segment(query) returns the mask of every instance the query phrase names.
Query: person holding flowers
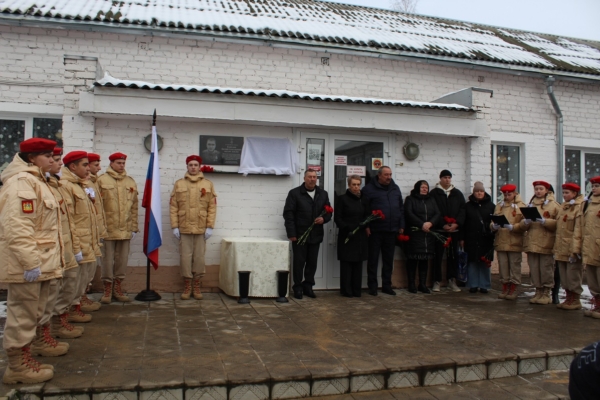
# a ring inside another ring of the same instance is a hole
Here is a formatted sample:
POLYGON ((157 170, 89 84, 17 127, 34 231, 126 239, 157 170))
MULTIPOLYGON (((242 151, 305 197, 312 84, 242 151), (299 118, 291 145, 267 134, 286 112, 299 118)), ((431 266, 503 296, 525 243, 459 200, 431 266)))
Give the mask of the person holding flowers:
POLYGON ((361 297, 363 263, 368 257, 368 223, 363 223, 372 217, 360 189, 361 177, 357 175, 353 175, 348 178, 348 188, 345 194, 338 196, 335 203, 335 210, 334 221, 339 230, 338 234, 337 257, 340 262, 340 292, 343 297, 361 297))
POLYGON ((519 224, 523 217, 520 208, 525 207, 515 184, 505 184, 500 188, 505 199, 495 207, 493 215, 497 216, 504 215, 509 223, 502 226, 491 222, 490 229, 496 233, 494 243, 494 247, 497 253, 500 274, 500 278, 502 285, 502 292, 497 298, 509 300, 516 300, 517 296, 517 286, 521 284, 521 272, 522 254, 523 246, 522 242, 523 234, 519 224))
POLYGON ((572 257, 582 258, 582 262, 586 268, 586 280, 593 298, 591 300, 591 310, 584 311, 584 315, 592 318, 600 319, 600 176, 589 178, 592 185, 592 191, 587 200, 582 205, 581 211, 583 215, 576 223, 572 246, 572 257))
POLYGON ((491 287, 491 263, 493 260, 494 249, 493 245, 494 239, 494 232, 490 230, 491 216, 494 211, 495 205, 491 200, 491 196, 486 192, 482 182, 475 182, 472 193, 465 207, 465 221, 460 233, 460 245, 468 255, 468 266, 467 264, 468 278, 467 285, 471 294, 479 291, 486 294, 491 287))
POLYGON ((319 248, 324 236, 323 224, 328 223, 331 219, 333 210, 330 205, 328 193, 317 185, 317 172, 309 168, 304 172, 304 184, 289 191, 284 207, 283 214, 287 236, 292 243, 293 259, 293 290, 295 299, 302 299, 304 295, 313 298, 317 298, 312 288, 315 283, 314 277, 316 272, 319 248))
POLYGON ((408 291, 411 293, 417 293, 417 290, 426 293, 431 293, 426 284, 429 260, 434 257, 437 238, 431 230, 441 219, 441 215, 436 203, 429 193, 429 185, 427 181, 419 180, 415 184, 413 189, 405 200, 404 209, 406 222, 409 227, 408 231, 409 241, 406 247, 407 265, 408 291), (415 281, 417 270, 419 275, 419 282, 418 289, 415 285, 415 281))
POLYGON ((558 308, 565 310, 577 310, 583 308, 579 297, 583 291, 582 285, 583 269, 581 258, 577 255, 573 255, 571 251, 575 227, 581 220, 581 205, 584 201, 584 196, 580 192, 580 186, 574 183, 566 183, 562 185, 562 190, 564 201, 560 207, 559 212, 556 218, 556 238, 553 249, 554 259, 556 260, 560 274, 560 281, 566 293, 566 298, 564 302, 557 305, 558 308))
POLYGON ((551 291, 554 286, 554 266, 553 249, 555 240, 556 224, 560 206, 555 200, 552 186, 547 182, 541 180, 533 182, 534 194, 529 203, 528 207, 536 207, 541 217, 535 220, 523 219, 520 223, 521 230, 525 231, 523 239, 523 249, 527 254, 527 258, 530 270, 531 281, 536 290, 535 296, 529 300, 531 304, 547 305, 552 303, 551 291))
POLYGON ((387 166, 381 166, 378 171, 376 178, 371 180, 363 189, 363 194, 367 199, 370 210, 380 210, 385 215, 385 219, 379 219, 370 223, 369 250, 367 267, 369 295, 377 296, 378 280, 377 276, 379 257, 380 253, 382 260, 382 270, 381 274, 382 284, 382 292, 389 295, 397 295, 392 288, 392 277, 396 239, 398 235, 404 233, 405 226, 402 194, 399 187, 392 178, 392 169, 387 166))

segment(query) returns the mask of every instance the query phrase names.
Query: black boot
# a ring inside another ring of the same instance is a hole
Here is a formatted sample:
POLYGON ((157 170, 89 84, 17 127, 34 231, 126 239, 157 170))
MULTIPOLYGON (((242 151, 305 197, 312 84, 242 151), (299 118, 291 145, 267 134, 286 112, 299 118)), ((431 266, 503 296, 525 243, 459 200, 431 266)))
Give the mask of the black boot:
POLYGON ((418 291, 419 291, 426 294, 431 294, 430 290, 426 287, 427 274, 428 270, 428 264, 427 260, 421 260, 418 267, 419 279, 418 291))
POLYGON ((553 288, 552 289, 552 304, 558 304, 560 303, 559 296, 559 291, 561 282, 560 281, 560 276, 559 269, 557 265, 555 265, 554 272, 554 281, 555 283, 553 288))
POLYGON ((412 260, 408 260, 407 263, 407 273, 408 287, 408 291, 411 293, 417 293, 417 289, 415 285, 416 271, 416 261, 412 260))

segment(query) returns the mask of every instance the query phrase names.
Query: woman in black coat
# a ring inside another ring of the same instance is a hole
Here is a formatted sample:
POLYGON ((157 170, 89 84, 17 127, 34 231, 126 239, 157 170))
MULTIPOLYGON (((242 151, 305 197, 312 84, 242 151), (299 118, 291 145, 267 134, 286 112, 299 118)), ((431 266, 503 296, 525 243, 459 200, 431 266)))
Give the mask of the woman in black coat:
POLYGON ((351 232, 362 222, 368 217, 369 213, 368 207, 365 200, 360 191, 361 179, 359 175, 353 175, 348 178, 348 188, 345 194, 339 196, 336 200, 334 218, 335 223, 339 229, 337 247, 337 255, 340 262, 340 291, 342 296, 349 297, 361 297, 363 261, 368 258, 367 237, 366 226, 362 226, 355 235, 350 236, 349 241, 344 243, 351 232))
POLYGON ((429 185, 424 179, 416 182, 413 189, 405 201, 404 208, 407 231, 410 239, 406 247, 407 251, 407 266, 408 288, 409 292, 416 293, 415 280, 417 268, 419 273, 419 281, 418 290, 424 293, 430 293, 430 291, 426 286, 427 275, 429 260, 435 256, 435 240, 437 240, 430 232, 440 221, 441 215, 435 201, 429 194, 429 185))
POLYGON ((495 205, 492 201, 491 196, 485 192, 484 185, 480 182, 476 182, 473 188, 473 194, 471 194, 465 208, 465 222, 461 230, 461 240, 460 244, 468 255, 468 278, 467 285, 470 289, 470 293, 476 293, 478 289, 482 293, 487 293, 491 286, 491 270, 490 265, 493 260, 494 248, 494 232, 490 230, 491 220, 491 215, 494 213, 495 205), (484 258, 489 261, 483 261, 484 258))

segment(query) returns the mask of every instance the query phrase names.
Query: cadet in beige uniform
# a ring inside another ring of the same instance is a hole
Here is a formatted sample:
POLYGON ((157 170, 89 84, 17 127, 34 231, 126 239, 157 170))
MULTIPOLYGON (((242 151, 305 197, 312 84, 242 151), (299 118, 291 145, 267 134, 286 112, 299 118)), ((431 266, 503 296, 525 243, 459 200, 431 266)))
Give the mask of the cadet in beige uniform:
POLYGON ((497 298, 509 300, 515 300, 517 297, 517 286, 521 284, 522 241, 522 230, 519 224, 523 217, 519 208, 525 206, 516 190, 516 186, 512 184, 508 184, 501 187, 501 190, 504 195, 504 201, 495 206, 494 215, 504 215, 510 223, 502 227, 492 222, 491 229, 497 232, 494 243, 494 247, 497 252, 501 282, 503 286, 502 292, 497 298))
POLYGON ((580 223, 581 219, 581 205, 584 200, 584 196, 580 193, 580 186, 574 183, 566 183, 562 185, 562 190, 564 201, 560 208, 557 218, 556 237, 553 250, 554 258, 557 262, 560 274, 560 281, 566 293, 566 298, 564 302, 556 306, 564 310, 577 310, 583 308, 580 300, 580 296, 583 291, 582 285, 583 269, 581 258, 577 256, 573 256, 571 248, 576 224, 580 223))
POLYGON ((584 265, 586 269, 586 278, 590 291, 593 296, 591 310, 584 311, 584 315, 600 319, 600 175, 590 179, 592 186, 592 193, 587 201, 582 204, 582 217, 580 222, 576 224, 572 248, 573 257, 581 256, 584 265))
MULTIPOLYGON (((104 208, 101 193, 97 184, 98 173, 101 169, 100 162, 100 155, 93 153, 88 153, 89 169, 90 174, 88 178, 85 182, 86 192, 92 201, 96 214, 97 225, 99 231, 100 245, 102 248, 102 243, 106 236, 106 229, 104 208)), ((81 310, 85 312, 98 311, 101 307, 100 302, 93 301, 87 297, 85 292, 80 299, 81 310)), ((102 255, 97 258, 97 266, 102 266, 102 255)), ((87 285, 89 287, 95 275, 95 271, 87 285)))
POLYGON ((37 383, 47 381, 53 377, 53 367, 33 359, 29 347, 36 335, 36 329, 40 316, 39 310, 44 310, 48 300, 51 281, 62 278, 62 270, 64 266, 62 234, 59 205, 46 182, 45 173, 49 171, 54 162, 52 156, 56 142, 40 138, 34 138, 21 142, 20 151, 0 176, 4 185, 0 193, 0 258, 0 282, 8 283, 7 314, 4 330, 3 346, 9 358, 3 379, 4 384, 25 383, 37 383))
POLYGON ((102 278, 104 285, 104 292, 101 302, 109 304, 112 297, 122 302, 127 302, 131 299, 123 293, 121 284, 125 277, 131 241, 139 231, 138 226, 138 195, 137 186, 133 178, 129 177, 125 170, 127 156, 122 153, 115 153, 109 156, 110 165, 105 174, 101 175, 96 182, 99 187, 102 198, 105 213, 107 234, 104 243, 104 249, 102 269, 102 278))
POLYGON ((535 181, 533 184, 535 193, 529 204, 529 207, 536 207, 541 217, 535 221, 524 219, 520 224, 521 229, 525 231, 523 248, 527 255, 530 272, 531 282, 536 289, 536 293, 529 303, 543 305, 552 304, 551 291, 554 286, 554 259, 552 254, 555 240, 556 220, 560 206, 555 200, 550 183, 543 181, 535 181))
POLYGON ((173 233, 180 241, 180 257, 181 273, 184 280, 184 288, 181 298, 185 300, 189 299, 192 292, 192 282, 194 299, 202 299, 202 294, 200 288, 200 281, 205 273, 205 243, 211 236, 214 228, 217 207, 216 202, 216 194, 212 182, 205 178, 200 168, 203 159, 195 154, 186 158, 187 171, 184 178, 177 181, 171 194, 170 205, 170 217, 173 233))
POLYGON ((68 321, 73 322, 90 322, 93 316, 86 314, 81 310, 81 296, 85 293, 88 284, 95 272, 97 264, 97 257, 101 254, 99 244, 99 234, 96 219, 95 209, 90 196, 86 191, 86 182, 89 170, 89 164, 86 151, 73 151, 63 157, 62 182, 72 202, 74 222, 82 253, 82 261, 79 262, 80 266, 79 277, 76 290, 76 297, 71 301, 72 306, 68 321))
MULTIPOLYGON (((79 262, 83 259, 78 236, 74 234, 76 230, 74 222, 72 200, 60 179, 62 164, 62 148, 54 148, 54 162, 48 178, 48 183, 59 205, 61 213, 62 239, 63 237, 65 266, 62 279, 60 285, 52 310, 53 322, 54 322, 53 333, 56 337, 63 338, 73 338, 80 337, 83 331, 83 327, 75 327, 68 322, 69 310, 71 303, 76 296, 76 291, 79 278, 79 262)), ((34 345, 31 350, 36 350, 34 345)))

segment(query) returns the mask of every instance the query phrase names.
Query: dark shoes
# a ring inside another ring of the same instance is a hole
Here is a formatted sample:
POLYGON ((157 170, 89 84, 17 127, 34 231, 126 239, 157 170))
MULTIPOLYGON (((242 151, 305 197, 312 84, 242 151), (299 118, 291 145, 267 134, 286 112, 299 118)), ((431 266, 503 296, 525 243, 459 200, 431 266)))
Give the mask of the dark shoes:
POLYGON ((382 289, 382 293, 383 293, 394 296, 396 295, 396 292, 390 288, 384 288, 386 289, 382 289))
POLYGON ((408 289, 409 292, 415 294, 417 293, 417 289, 415 285, 414 286, 414 282, 413 284, 409 284, 408 289))
POLYGON ((314 292, 312 288, 307 288, 305 287, 302 293, 308 297, 312 298, 316 298, 317 297, 314 292))
POLYGON ((418 291, 419 291, 426 294, 430 294, 432 292, 424 285, 419 285, 418 287, 418 291))
POLYGON ((377 289, 369 289, 368 292, 369 295, 376 296, 378 295, 377 289))
POLYGON ((302 299, 303 297, 303 293, 301 289, 294 289, 294 298, 298 299, 302 299))
POLYGON ((488 289, 482 288, 479 289, 480 293, 486 294, 488 293, 488 289))
POLYGON ((478 289, 477 287, 473 287, 469 289, 469 293, 475 293, 479 290, 478 289))

